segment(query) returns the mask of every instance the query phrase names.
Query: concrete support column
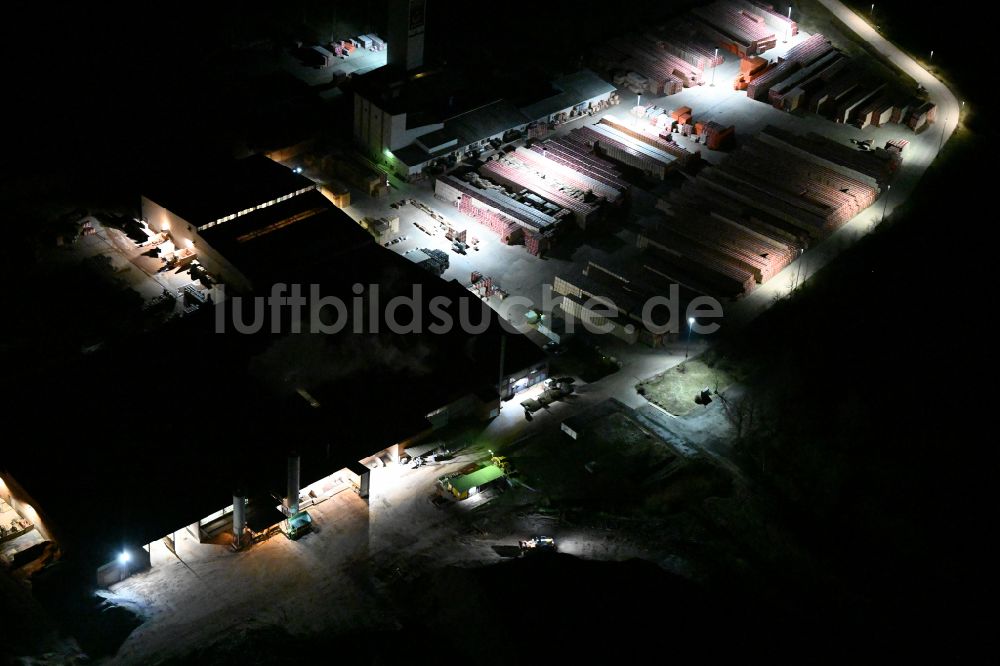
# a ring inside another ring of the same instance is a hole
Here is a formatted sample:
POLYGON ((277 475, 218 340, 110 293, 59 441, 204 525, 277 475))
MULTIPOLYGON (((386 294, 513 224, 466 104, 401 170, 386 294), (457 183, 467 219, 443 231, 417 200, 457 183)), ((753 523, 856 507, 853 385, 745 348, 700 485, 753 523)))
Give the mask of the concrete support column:
POLYGON ((287 483, 286 508, 289 516, 293 515, 299 511, 300 473, 300 459, 298 454, 293 452, 288 456, 287 471, 287 483))
POLYGON ((238 490, 233 493, 233 525, 234 545, 237 549, 243 546, 242 542, 246 526, 246 503, 245 492, 238 490))

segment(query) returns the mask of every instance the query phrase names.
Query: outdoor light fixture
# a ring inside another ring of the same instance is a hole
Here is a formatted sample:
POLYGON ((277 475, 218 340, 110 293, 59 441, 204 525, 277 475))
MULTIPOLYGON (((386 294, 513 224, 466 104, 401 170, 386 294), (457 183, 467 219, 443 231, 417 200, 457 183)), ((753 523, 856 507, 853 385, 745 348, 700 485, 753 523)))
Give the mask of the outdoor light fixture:
POLYGON ((123 565, 128 563, 130 559, 130 555, 127 551, 123 550, 118 557, 119 562, 123 565))
POLYGON ((695 320, 693 317, 689 317, 688 320, 689 328, 688 326, 687 342, 685 350, 685 358, 688 358, 690 346, 690 341, 691 333, 695 320))

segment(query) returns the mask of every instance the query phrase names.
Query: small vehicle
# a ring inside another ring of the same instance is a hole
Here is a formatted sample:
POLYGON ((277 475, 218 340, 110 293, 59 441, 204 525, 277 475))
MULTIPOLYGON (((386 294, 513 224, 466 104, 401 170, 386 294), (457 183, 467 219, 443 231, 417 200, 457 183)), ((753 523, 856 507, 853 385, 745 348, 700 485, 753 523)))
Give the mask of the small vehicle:
POLYGON ((553 538, 546 536, 535 536, 530 539, 519 541, 519 546, 522 553, 531 552, 541 552, 545 551, 552 552, 556 551, 556 544, 553 538))

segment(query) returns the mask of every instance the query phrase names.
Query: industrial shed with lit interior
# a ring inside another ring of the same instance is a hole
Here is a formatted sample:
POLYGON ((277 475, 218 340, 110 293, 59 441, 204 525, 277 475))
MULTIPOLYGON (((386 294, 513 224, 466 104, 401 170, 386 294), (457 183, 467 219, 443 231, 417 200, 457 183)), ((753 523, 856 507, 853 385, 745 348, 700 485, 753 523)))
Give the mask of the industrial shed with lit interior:
MULTIPOLYGON (((423 321, 433 321, 428 304, 435 296, 449 299, 448 311, 457 323, 463 308, 477 329, 393 334, 382 317, 373 329, 355 333, 350 324, 338 333, 294 333, 287 319, 276 334, 268 325, 255 334, 240 334, 231 326, 233 297, 171 322, 137 340, 114 342, 97 353, 79 356, 74 367, 53 369, 13 400, 12 408, 46 440, 56 411, 62 421, 95 419, 92 401, 80 396, 97 396, 107 416, 99 440, 63 449, 56 463, 73 472, 54 482, 48 453, 40 447, 6 447, 0 465, 5 503, 33 522, 33 532, 94 567, 103 586, 169 558, 178 538, 242 549, 282 532, 295 537, 296 515, 335 493, 350 492, 363 504, 391 475, 380 478, 378 470, 397 463, 401 452, 452 422, 488 420, 499 413, 501 400, 547 377, 546 355, 522 335, 507 331, 480 298, 455 281, 444 281, 379 245, 352 220, 320 197, 305 205, 305 213, 280 210, 282 204, 314 195, 295 178, 276 170, 285 185, 263 195, 262 203, 278 192, 299 194, 197 232, 200 239, 241 277, 246 297, 270 293, 273 284, 320 284, 324 294, 351 302, 356 284, 378 286, 365 295, 364 320, 394 297, 422 290, 423 321)), ((192 210, 181 196, 170 201, 177 211, 192 210)), ((225 204, 219 210, 245 210, 225 204)))

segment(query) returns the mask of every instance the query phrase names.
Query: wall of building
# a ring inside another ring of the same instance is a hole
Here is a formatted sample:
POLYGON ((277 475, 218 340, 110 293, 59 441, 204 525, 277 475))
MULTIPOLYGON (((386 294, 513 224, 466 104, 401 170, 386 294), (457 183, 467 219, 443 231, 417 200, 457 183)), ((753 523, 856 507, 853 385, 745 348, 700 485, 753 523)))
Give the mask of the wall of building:
POLYGON ((393 114, 385 112, 376 104, 359 94, 354 95, 354 137, 370 156, 380 161, 384 158, 386 150, 393 151, 409 146, 418 138, 428 133, 443 128, 443 123, 435 123, 407 129, 407 113, 393 114))
POLYGON ((423 63, 426 0, 390 0, 388 35, 388 62, 407 71, 421 67, 423 63))
POLYGON ((519 370, 509 374, 505 377, 501 387, 504 399, 508 399, 520 391, 525 390, 545 380, 548 376, 548 361, 544 360, 533 366, 519 370))
POLYGON ((142 216, 154 232, 167 231, 173 243, 179 248, 192 247, 197 251, 197 259, 208 271, 231 287, 239 291, 248 291, 251 286, 250 281, 234 266, 204 240, 200 235, 194 225, 142 195, 141 200, 142 216))
POLYGON ((22 517, 28 519, 43 538, 47 540, 53 540, 53 536, 37 503, 17 481, 8 472, 0 476, 0 496, 22 517))

